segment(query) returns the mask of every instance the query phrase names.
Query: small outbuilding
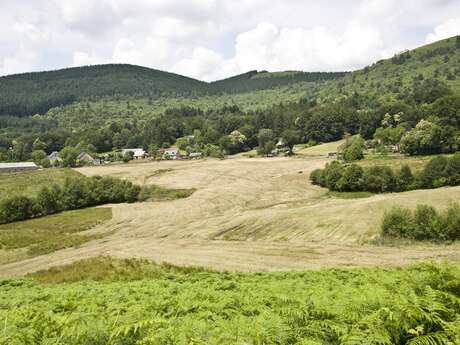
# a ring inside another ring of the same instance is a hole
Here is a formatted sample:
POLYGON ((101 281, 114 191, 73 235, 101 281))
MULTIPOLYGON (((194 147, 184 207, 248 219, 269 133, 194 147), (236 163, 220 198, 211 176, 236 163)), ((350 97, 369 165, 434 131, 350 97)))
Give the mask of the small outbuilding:
POLYGON ((21 172, 37 170, 39 168, 38 167, 35 163, 31 162, 16 162, 12 163, 0 163, 0 173, 10 173, 21 172))
POLYGON ((122 151, 122 155, 124 156, 127 154, 125 153, 132 152, 133 154, 133 159, 144 159, 146 156, 146 152, 141 148, 130 148, 126 149, 123 149, 122 151))

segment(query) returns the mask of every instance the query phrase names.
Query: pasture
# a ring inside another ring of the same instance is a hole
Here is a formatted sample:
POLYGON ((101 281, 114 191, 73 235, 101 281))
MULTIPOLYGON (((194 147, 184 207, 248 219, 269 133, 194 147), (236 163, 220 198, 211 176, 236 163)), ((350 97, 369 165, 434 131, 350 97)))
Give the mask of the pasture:
MULTIPOLYGON (((174 200, 112 205, 113 218, 95 228, 98 233, 106 234, 103 239, 96 239, 76 248, 72 248, 10 264, 0 266, 0 275, 22 274, 85 258, 106 255, 124 258, 138 257, 180 265, 201 266, 220 270, 259 271, 299 270, 343 266, 395 266, 406 265, 419 260, 436 259, 460 260, 459 244, 441 245, 426 243, 376 245, 384 212, 395 205, 413 207, 422 202, 442 209, 460 198, 460 187, 420 190, 401 193, 369 195, 363 198, 344 198, 309 183, 309 172, 322 166, 331 159, 313 154, 305 154, 290 158, 252 158, 236 157, 225 160, 207 159, 195 161, 174 161, 148 162, 78 168, 78 172, 89 176, 98 175, 118 177, 144 185, 156 185, 162 188, 196 190, 190 197, 174 200)), ((330 151, 329 146, 322 151, 330 151)))

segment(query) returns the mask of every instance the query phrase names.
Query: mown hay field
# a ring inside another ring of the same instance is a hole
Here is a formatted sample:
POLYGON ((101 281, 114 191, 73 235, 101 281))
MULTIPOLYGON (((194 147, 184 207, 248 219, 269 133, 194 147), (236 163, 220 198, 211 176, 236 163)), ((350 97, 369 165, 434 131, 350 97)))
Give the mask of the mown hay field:
POLYGON ((167 188, 196 190, 189 197, 175 200, 112 205, 113 218, 95 228, 96 232, 107 234, 104 238, 91 241, 78 248, 71 248, 23 261, 0 266, 0 275, 22 274, 99 255, 108 255, 125 258, 138 257, 180 265, 193 265, 222 270, 257 271, 301 270, 311 268, 346 266, 383 266, 406 265, 419 260, 434 259, 460 260, 459 244, 414 243, 410 244, 382 245, 374 244, 380 233, 380 225, 384 212, 395 205, 411 207, 423 202, 441 209, 460 199, 460 187, 420 190, 348 199, 331 194, 325 189, 313 185, 308 181, 311 170, 322 167, 330 160, 324 156, 299 156, 292 158, 250 158, 238 157, 226 160, 208 159, 193 161, 177 161, 147 162, 78 168, 78 172, 89 176, 96 175, 112 176, 147 185, 156 185, 167 188))

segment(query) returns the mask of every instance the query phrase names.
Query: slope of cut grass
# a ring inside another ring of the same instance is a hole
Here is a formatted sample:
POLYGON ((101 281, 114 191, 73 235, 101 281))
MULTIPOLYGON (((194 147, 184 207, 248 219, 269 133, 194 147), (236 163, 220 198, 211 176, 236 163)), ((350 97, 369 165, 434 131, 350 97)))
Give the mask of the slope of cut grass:
POLYGON ((21 253, 21 258, 47 254, 63 248, 76 246, 101 236, 97 234, 84 235, 83 231, 88 230, 101 223, 112 218, 112 212, 111 208, 88 208, 79 210, 65 212, 40 218, 6 224, 0 225, 0 263, 15 261, 15 255, 10 255, 10 251, 21 253))
POLYGON ((54 183, 59 184, 63 184, 66 178, 69 177, 81 176, 82 175, 78 172, 69 168, 57 169, 56 167, 51 169, 45 169, 27 172, 4 174, 0 174, 0 199, 6 197, 15 195, 34 196, 38 193, 41 188, 45 186, 49 186, 54 183))

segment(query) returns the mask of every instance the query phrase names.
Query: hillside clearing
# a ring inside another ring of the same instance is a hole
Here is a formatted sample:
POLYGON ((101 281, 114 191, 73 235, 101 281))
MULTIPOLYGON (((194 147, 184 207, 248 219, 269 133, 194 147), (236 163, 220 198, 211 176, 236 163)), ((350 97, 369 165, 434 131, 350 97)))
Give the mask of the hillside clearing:
POLYGON ((420 190, 395 194, 383 194, 357 199, 332 198, 325 189, 310 184, 308 177, 312 170, 324 166, 330 159, 319 157, 292 158, 236 158, 228 160, 171 161, 78 168, 85 175, 101 175, 125 178, 131 181, 171 188, 195 188, 196 192, 187 198, 164 202, 153 202, 113 205, 113 219, 95 227, 99 233, 109 233, 102 239, 92 241, 76 249, 67 249, 47 255, 0 267, 0 275, 21 274, 93 256, 108 255, 119 257, 144 257, 159 262, 164 261, 179 265, 191 265, 230 270, 254 271, 315 268, 327 266, 405 265, 419 259, 438 258, 460 259, 459 244, 447 246, 426 243, 400 247, 375 246, 370 244, 379 233, 380 221, 385 211, 398 204, 414 208, 420 201, 440 208, 460 199, 460 187, 420 190), (160 169, 168 169, 164 174, 152 174, 160 169))
POLYGON ((102 237, 98 234, 92 233, 90 234, 86 231, 110 219, 112 215, 110 208, 88 208, 84 209, 64 212, 57 214, 29 220, 0 225, 0 264, 18 261, 28 258, 50 253, 65 248, 77 246, 94 239, 102 237))
POLYGON ((12 173, 6 174, 0 174, 0 199, 6 197, 14 195, 35 196, 43 186, 49 186, 54 183, 59 184, 63 184, 66 178, 69 177, 81 176, 78 172, 69 168, 54 168, 52 169, 45 169, 27 172, 12 173))

